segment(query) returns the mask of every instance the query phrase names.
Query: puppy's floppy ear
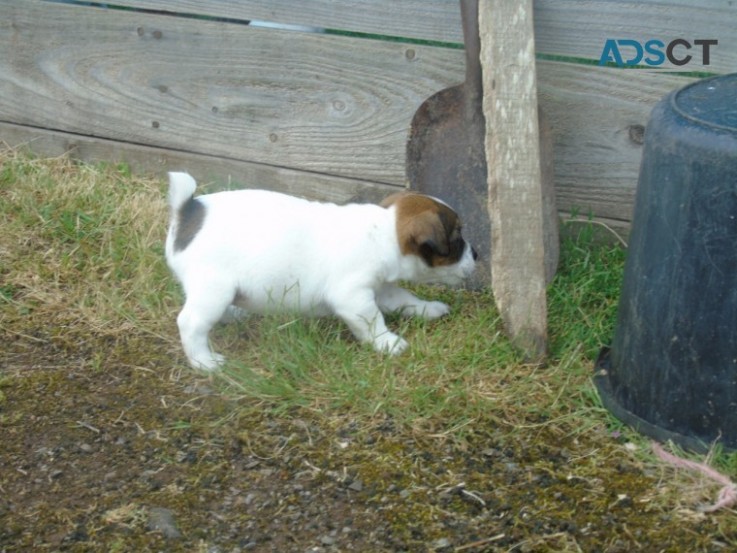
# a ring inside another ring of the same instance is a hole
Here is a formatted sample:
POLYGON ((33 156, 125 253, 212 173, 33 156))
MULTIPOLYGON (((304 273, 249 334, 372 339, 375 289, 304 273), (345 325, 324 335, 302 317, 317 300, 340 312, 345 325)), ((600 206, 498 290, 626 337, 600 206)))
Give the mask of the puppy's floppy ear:
POLYGON ((434 256, 449 256, 450 250, 447 234, 438 214, 431 211, 424 211, 410 218, 399 228, 401 240, 404 242, 403 247, 416 252, 432 267, 434 256))

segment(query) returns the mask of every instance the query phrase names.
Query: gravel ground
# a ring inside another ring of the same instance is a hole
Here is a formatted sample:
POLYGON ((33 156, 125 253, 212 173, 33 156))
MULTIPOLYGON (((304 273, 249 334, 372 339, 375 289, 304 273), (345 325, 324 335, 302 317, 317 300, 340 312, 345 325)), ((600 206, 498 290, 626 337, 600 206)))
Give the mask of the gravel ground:
POLYGON ((139 341, 65 345, 43 330, 33 335, 5 335, 6 351, 0 355, 4 373, 1 386, 0 551, 144 551, 263 552, 538 551, 630 552, 635 551, 727 551, 735 535, 733 514, 711 517, 667 503, 671 497, 663 470, 641 465, 615 437, 592 435, 590 442, 547 433, 544 428, 504 434, 482 420, 461 440, 415 433, 380 415, 368 421, 308 412, 275 413, 217 393, 217 384, 186 371, 177 374, 165 360, 145 368, 124 361, 156 346, 139 341))

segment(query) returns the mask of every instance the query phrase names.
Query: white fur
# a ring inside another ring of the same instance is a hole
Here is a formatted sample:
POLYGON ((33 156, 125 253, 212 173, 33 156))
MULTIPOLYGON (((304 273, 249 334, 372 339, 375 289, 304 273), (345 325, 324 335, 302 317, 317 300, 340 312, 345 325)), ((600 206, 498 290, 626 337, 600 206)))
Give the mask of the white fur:
POLYGON ((248 314, 287 310, 318 316, 331 314, 340 317, 360 341, 371 343, 377 351, 400 354, 409 344, 387 328, 382 313, 397 311, 407 316, 420 316, 431 319, 446 315, 450 310, 446 304, 421 300, 395 284, 399 280, 459 284, 473 272, 474 260, 468 243, 460 263, 431 269, 419 256, 401 254, 396 231, 395 209, 366 204, 339 205, 309 201, 269 191, 249 190, 222 192, 198 197, 206 210, 204 224, 190 244, 182 251, 174 252, 178 209, 193 195, 196 185, 194 179, 186 173, 170 173, 169 201, 172 214, 166 245, 166 260, 183 287, 186 301, 177 319, 184 350, 192 367, 211 371, 223 363, 223 356, 210 351, 207 334, 217 322, 248 314), (243 300, 236 308, 232 305, 236 295, 243 300))

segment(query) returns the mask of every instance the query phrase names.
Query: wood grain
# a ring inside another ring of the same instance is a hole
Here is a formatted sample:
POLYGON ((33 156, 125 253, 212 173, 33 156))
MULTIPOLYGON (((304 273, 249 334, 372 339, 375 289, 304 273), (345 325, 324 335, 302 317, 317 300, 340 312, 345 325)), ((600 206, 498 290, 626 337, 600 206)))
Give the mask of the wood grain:
MULTIPOLYGON (((660 2, 647 2, 612 0, 589 2, 577 0, 538 0, 535 4, 535 36, 538 53, 599 60, 606 39, 633 39, 642 43, 655 38, 667 43, 676 38, 682 38, 692 42, 696 39, 719 39, 719 44, 712 48, 710 66, 701 66, 701 48, 694 48, 690 51, 696 58, 687 65, 679 67, 666 63, 654 72, 665 70, 690 71, 733 72, 737 66, 737 42, 734 38, 737 27, 737 3, 727 0, 710 0, 703 2, 695 0, 668 0, 660 2)), ((690 52, 680 48, 676 52, 680 57, 690 52)))
MULTIPOLYGON (((312 199, 339 203, 356 202, 378 203, 384 198, 397 191, 396 187, 252 163, 150 147, 4 123, 0 123, 0 147, 7 147, 30 151, 39 156, 54 156, 69 155, 76 159, 93 163, 127 163, 135 173, 157 176, 163 181, 168 170, 185 170, 190 172, 203 184, 210 185, 212 190, 240 188, 260 188, 278 191, 312 199)), ((590 225, 600 241, 612 243, 627 239, 629 228, 627 221, 609 219, 598 217, 590 218, 561 211, 561 235, 574 236, 590 225)))
MULTIPOLYGON (((533 7, 537 53, 568 56, 599 61, 606 38, 628 38, 644 42, 654 38, 668 42, 673 39, 717 38, 721 42, 714 48, 709 71, 721 73, 734 71, 737 66, 737 42, 733 38, 737 23, 737 3, 727 0, 671 0, 660 2, 643 2, 612 0, 585 2, 578 0, 536 0, 533 7)), ((386 35, 455 43, 463 43, 458 3, 449 0, 299 0, 180 0, 158 0, 156 8, 173 12, 243 19, 254 19, 386 35)), ((152 3, 141 0, 117 0, 115 4, 149 9, 152 3)), ((481 6, 490 5, 488 0, 482 0, 481 6)), ((689 70, 703 70, 692 65, 689 70)))
POLYGON ((521 0, 512 3, 505 0, 482 2, 487 9, 479 11, 479 24, 483 78, 483 108, 487 131, 485 145, 488 168, 489 212, 491 220, 491 287, 505 327, 512 341, 533 361, 540 361, 546 353, 547 334, 546 282, 544 261, 543 214, 537 95, 533 26, 532 0, 521 0))
MULTIPOLYGON (((297 0, 157 0, 156 9, 177 13, 196 14, 242 20, 262 20, 286 24, 310 26, 365 33, 459 43, 463 42, 460 24, 458 2, 446 0, 297 0)), ((115 0, 117 5, 151 9, 151 2, 140 0, 115 0)))
POLYGON ((254 163, 134 144, 5 123, 0 123, 0 146, 29 150, 36 155, 51 157, 65 155, 90 163, 126 163, 136 173, 159 177, 163 180, 168 171, 188 171, 202 184, 211 184, 216 189, 257 188, 277 191, 316 200, 339 203, 358 202, 377 203, 389 195, 398 191, 397 187, 300 171, 254 163))
MULTIPOLYGON (((463 52, 451 49, 261 29, 215 21, 49 3, 38 0, 3 0, 0 4, 0 121, 153 147, 365 182, 403 185, 405 143, 411 117, 423 100, 442 88, 463 82, 463 52)), ((553 127, 557 197, 560 209, 628 221, 631 213, 642 148, 636 131, 646 125, 651 108, 664 94, 691 81, 656 71, 623 70, 545 61, 537 62, 539 101, 553 127)), ((721 42, 713 54, 715 69, 732 70, 737 67, 735 6, 723 1, 702 2, 670 0, 661 4, 612 1, 539 0, 534 3, 537 51, 577 55, 600 50, 602 41, 615 31, 642 30, 656 36, 716 36, 721 42)), ((236 11, 286 22, 356 28, 365 32, 382 28, 389 34, 411 28, 410 36, 460 41, 460 21, 457 3, 449 0, 345 0, 305 0, 298 2, 251 0, 160 0, 157 8, 238 18, 236 11)), ((151 2, 124 0, 116 3, 151 7, 151 2)))
POLYGON ((84 7, 13 0, 0 4, 0 120, 101 137, 398 185, 404 182, 404 148, 410 120, 416 106, 458 74, 462 52, 350 38, 290 32, 132 12, 118 12, 84 7))
POLYGON ((581 66, 552 62, 539 62, 538 69, 540 103, 549 118, 553 134, 556 192, 559 209, 567 211, 580 211, 614 219, 630 220, 642 153, 642 132, 647 125, 652 107, 668 93, 693 81, 687 78, 636 71, 623 72, 606 68, 581 66))

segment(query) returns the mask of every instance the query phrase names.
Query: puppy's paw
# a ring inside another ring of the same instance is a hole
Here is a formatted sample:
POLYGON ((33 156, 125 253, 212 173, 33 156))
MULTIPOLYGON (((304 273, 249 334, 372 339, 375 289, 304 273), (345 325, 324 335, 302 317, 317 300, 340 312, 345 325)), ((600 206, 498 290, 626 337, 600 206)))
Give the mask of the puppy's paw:
POLYGON ((374 339, 373 344, 375 350, 382 353, 386 353, 390 355, 398 355, 405 351, 408 348, 409 344, 406 340, 395 334, 390 332, 386 332, 374 339))
POLYGON ((223 355, 212 352, 197 358, 190 358, 189 360, 190 364, 194 369, 209 372, 217 371, 225 362, 225 358, 223 355))
POLYGON ((430 302, 426 302, 423 306, 419 308, 419 315, 428 320, 437 319, 450 313, 450 307, 445 303, 437 301, 432 301, 430 302))

